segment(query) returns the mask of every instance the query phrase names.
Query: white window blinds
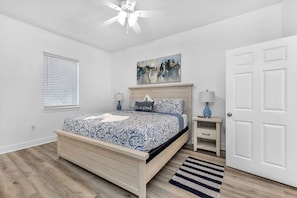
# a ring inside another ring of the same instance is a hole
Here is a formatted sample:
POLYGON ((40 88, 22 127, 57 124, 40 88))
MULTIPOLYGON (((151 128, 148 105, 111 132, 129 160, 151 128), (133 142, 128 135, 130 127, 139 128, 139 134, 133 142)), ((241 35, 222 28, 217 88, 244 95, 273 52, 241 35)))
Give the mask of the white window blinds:
POLYGON ((77 60, 60 56, 44 52, 44 87, 43 85, 44 90, 43 94, 44 102, 44 108, 46 109, 66 107, 77 107, 79 104, 79 61, 77 60))

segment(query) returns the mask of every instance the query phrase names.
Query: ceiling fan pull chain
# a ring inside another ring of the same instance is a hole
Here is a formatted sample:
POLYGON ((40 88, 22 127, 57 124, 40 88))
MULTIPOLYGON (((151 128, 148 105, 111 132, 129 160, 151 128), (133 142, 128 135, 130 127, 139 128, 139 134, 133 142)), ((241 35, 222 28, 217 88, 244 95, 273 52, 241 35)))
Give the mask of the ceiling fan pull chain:
POLYGON ((127 23, 126 30, 126 34, 128 34, 129 30, 129 25, 127 23))

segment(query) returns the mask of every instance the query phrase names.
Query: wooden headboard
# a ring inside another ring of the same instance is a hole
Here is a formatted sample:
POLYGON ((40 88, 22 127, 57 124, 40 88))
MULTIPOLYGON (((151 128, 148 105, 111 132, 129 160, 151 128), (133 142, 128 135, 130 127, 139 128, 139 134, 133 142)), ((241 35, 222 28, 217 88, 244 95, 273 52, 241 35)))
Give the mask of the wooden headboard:
POLYGON ((184 101, 184 114, 187 114, 188 118, 189 126, 189 128, 192 128, 192 121, 191 123, 192 117, 192 90, 193 84, 189 83, 185 84, 186 83, 182 83, 174 84, 176 83, 172 84, 168 84, 148 85, 141 85, 137 86, 129 87, 129 98, 132 99, 143 100, 146 94, 153 98, 182 98, 184 101))

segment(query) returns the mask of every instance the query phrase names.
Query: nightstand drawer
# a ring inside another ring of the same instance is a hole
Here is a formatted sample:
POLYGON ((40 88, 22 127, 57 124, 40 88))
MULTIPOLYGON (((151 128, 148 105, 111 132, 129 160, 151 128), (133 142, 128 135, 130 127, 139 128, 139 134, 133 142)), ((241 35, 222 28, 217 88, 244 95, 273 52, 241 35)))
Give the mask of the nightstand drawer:
POLYGON ((199 139, 200 138, 209 139, 212 140, 216 140, 216 130, 211 129, 199 128, 197 129, 198 135, 197 133, 199 139))

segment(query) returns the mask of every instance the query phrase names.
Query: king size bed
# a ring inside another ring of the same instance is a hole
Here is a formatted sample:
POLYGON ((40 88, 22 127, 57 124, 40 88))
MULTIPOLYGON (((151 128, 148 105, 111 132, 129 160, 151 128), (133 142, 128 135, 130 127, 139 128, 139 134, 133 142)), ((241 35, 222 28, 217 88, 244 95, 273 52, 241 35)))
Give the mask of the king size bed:
MULTIPOLYGON (((141 101, 147 95, 154 99, 172 99, 177 98, 183 100, 183 113, 188 118, 185 124, 180 128, 178 133, 170 134, 171 127, 168 131, 169 141, 162 143, 156 141, 163 138, 150 139, 145 135, 146 142, 150 142, 150 145, 156 144, 156 148, 152 149, 150 147, 138 145, 139 139, 131 141, 131 137, 129 137, 131 147, 125 146, 125 138, 118 137, 111 131, 106 133, 111 137, 104 140, 99 134, 97 138, 90 138, 92 133, 85 133, 79 126, 75 132, 69 132, 71 127, 68 123, 65 128, 66 118, 64 125, 63 130, 55 130, 57 137, 57 155, 76 164, 81 167, 113 183, 142 198, 146 198, 146 185, 172 157, 190 138, 190 134, 192 110, 192 84, 168 84, 166 85, 146 85, 129 87, 130 101, 141 101)), ((109 122, 110 119, 134 120, 133 116, 134 112, 125 111, 117 113, 92 115, 82 117, 84 124, 92 122, 109 122), (116 114, 113 118, 110 115, 116 114)), ((136 134, 136 129, 126 124, 124 125, 136 134)), ((149 115, 156 121, 161 118, 153 118, 158 114, 152 113, 149 115)), ((150 132, 155 134, 160 131, 156 131, 150 132)), ((124 122, 117 120, 117 124, 124 122)), ((143 112, 136 116, 141 117, 143 112)), ((149 132, 149 127, 144 129, 149 132)), ((166 135, 162 128, 161 132, 166 135)))

